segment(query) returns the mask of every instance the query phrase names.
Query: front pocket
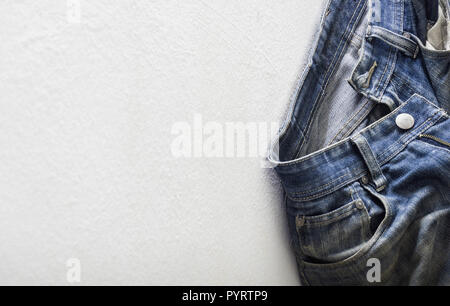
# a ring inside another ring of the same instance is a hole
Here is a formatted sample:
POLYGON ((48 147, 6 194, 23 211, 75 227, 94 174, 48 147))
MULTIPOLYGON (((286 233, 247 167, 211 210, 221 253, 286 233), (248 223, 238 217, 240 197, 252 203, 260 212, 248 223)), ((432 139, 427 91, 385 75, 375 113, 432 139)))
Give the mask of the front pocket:
POLYGON ((365 205, 362 200, 358 199, 326 214, 315 216, 304 216, 298 215, 296 218, 296 226, 299 238, 300 247, 306 261, 314 263, 331 263, 340 261, 350 257, 361 249, 365 242, 369 240, 371 235, 368 212, 365 205))

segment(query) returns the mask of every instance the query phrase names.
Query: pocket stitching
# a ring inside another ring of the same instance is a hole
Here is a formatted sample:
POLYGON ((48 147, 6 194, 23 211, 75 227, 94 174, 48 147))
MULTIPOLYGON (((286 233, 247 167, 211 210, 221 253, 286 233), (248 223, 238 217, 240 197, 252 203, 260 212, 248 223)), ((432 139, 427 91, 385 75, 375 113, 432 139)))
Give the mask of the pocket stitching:
POLYGON ((393 211, 390 203, 387 201, 383 205, 386 211, 385 217, 382 221, 372 237, 364 244, 362 248, 353 255, 341 261, 333 263, 324 263, 320 264, 308 262, 303 260, 302 262, 304 270, 310 269, 314 270, 321 269, 326 269, 333 270, 342 268, 348 265, 353 264, 368 254, 369 252, 378 241, 389 226, 392 220, 393 216, 393 211))
MULTIPOLYGON (((363 200, 361 200, 358 195, 357 199, 344 206, 324 215, 316 216, 321 217, 325 215, 330 214, 339 210, 345 210, 344 208, 350 207, 351 208, 347 211, 342 212, 342 213, 334 218, 321 222, 309 224, 309 227, 306 223, 300 227, 296 225, 296 229, 299 241, 299 246, 302 252, 306 253, 302 243, 304 234, 301 229, 304 227, 314 228, 320 225, 325 225, 333 223, 339 221, 344 218, 352 214, 354 210, 359 211, 363 210, 365 212, 361 212, 361 225, 363 233, 363 239, 365 239, 371 234, 369 224, 370 220, 370 216, 368 212, 367 207, 363 200), (360 209, 356 207, 356 202, 360 200, 363 204, 364 208, 360 209)), ((350 258, 359 253, 361 251, 357 251, 356 253, 348 258, 350 258)), ((370 235, 368 240, 364 244, 369 242, 371 238, 370 239, 370 235)), ((322 263, 318 265, 323 265, 322 263)))
POLYGON ((435 149, 442 150, 444 150, 446 152, 450 152, 450 147, 446 147, 440 146, 439 145, 428 142, 420 138, 418 138, 418 142, 419 141, 427 146, 429 146, 435 149))
POLYGON ((301 216, 305 219, 305 224, 301 227, 305 227, 307 226, 312 227, 322 225, 326 225, 331 223, 336 222, 352 214, 354 210, 359 210, 355 205, 358 200, 355 200, 343 206, 328 213, 316 216, 301 216), (335 216, 325 220, 321 221, 315 221, 313 220, 324 218, 326 218, 334 215, 336 215, 335 216))

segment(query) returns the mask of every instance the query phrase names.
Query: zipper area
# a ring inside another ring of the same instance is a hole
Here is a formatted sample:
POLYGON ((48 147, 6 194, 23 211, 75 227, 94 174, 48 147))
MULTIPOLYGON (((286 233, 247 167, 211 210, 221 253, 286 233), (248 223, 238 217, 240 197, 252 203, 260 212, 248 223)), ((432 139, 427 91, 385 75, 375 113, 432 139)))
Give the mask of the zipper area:
POLYGON ((419 137, 421 138, 425 138, 430 139, 441 144, 445 146, 450 147, 450 143, 434 136, 432 135, 424 134, 420 134, 419 137))

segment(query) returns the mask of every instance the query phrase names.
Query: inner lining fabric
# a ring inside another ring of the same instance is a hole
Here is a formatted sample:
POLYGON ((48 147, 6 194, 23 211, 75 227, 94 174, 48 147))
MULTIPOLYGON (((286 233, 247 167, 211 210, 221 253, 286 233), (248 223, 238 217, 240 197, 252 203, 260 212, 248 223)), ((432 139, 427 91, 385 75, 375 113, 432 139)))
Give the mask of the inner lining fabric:
POLYGON ((347 49, 329 82, 326 88, 326 92, 322 98, 309 128, 309 134, 308 141, 297 155, 302 156, 309 154, 347 137, 362 126, 365 122, 360 122, 367 116, 369 111, 374 107, 375 103, 369 100, 354 90, 348 82, 355 67, 355 63, 359 62, 360 55, 364 34, 367 27, 368 20, 366 11, 365 15, 362 17, 357 26, 347 49))
POLYGON ((450 38, 449 40, 450 32, 449 12, 447 9, 445 1, 448 0, 439 0, 439 10, 438 19, 435 24, 430 27, 428 31, 427 38, 426 46, 431 49, 436 50, 450 50, 450 38))

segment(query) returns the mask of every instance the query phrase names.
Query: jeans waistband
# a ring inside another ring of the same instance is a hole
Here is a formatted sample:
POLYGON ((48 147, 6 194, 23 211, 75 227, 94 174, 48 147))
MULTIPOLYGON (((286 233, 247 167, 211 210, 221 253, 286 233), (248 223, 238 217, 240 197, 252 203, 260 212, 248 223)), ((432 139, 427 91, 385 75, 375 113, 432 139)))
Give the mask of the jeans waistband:
POLYGON ((285 162, 271 160, 276 166, 277 171, 288 197, 295 201, 306 201, 321 197, 367 175, 371 175, 377 188, 383 188, 386 183, 383 178, 380 167, 397 155, 413 140, 443 117, 447 115, 445 111, 423 97, 419 95, 413 95, 409 100, 385 117, 370 125, 351 138, 345 139, 331 146, 298 159, 285 162), (396 125, 396 117, 401 114, 410 114, 414 119, 414 126, 408 130, 402 130, 396 125))

